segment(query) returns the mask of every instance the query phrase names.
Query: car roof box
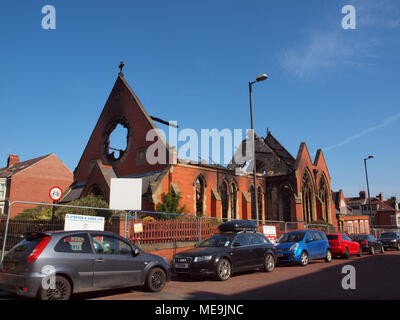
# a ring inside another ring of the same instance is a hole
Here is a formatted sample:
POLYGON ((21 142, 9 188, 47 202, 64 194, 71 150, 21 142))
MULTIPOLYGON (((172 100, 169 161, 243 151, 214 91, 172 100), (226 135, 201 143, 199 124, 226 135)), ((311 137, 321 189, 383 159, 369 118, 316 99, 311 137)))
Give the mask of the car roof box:
POLYGON ((257 229, 257 225, 254 221, 248 220, 231 220, 233 221, 228 221, 218 226, 218 230, 221 232, 231 232, 250 231, 256 231, 257 229))

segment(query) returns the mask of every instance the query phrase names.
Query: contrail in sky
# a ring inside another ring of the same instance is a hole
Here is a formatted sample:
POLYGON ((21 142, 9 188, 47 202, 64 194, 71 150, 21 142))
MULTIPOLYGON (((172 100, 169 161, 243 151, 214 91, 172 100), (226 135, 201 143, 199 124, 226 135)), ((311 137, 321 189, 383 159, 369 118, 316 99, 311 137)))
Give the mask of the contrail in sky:
POLYGON ((323 148, 323 151, 331 150, 342 146, 347 144, 368 134, 391 124, 400 118, 400 113, 398 113, 388 118, 383 122, 380 124, 364 130, 358 133, 347 138, 341 142, 337 144, 333 145, 323 148))

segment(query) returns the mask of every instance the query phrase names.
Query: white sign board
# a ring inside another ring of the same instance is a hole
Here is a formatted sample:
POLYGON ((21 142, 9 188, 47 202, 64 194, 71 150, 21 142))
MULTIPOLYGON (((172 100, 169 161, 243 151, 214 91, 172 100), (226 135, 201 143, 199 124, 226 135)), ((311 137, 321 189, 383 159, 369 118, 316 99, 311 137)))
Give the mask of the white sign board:
POLYGON ((64 231, 83 230, 95 230, 104 231, 104 224, 105 220, 104 217, 92 216, 78 215, 70 214, 66 214, 65 219, 64 231))
POLYGON ((135 223, 134 226, 134 233, 139 233, 143 232, 143 227, 142 223, 135 223))
POLYGON ((273 243, 275 243, 277 239, 276 228, 275 226, 263 226, 263 234, 273 243))
POLYGON ((142 178, 112 178, 110 188, 110 195, 109 208, 113 210, 142 210, 142 178))

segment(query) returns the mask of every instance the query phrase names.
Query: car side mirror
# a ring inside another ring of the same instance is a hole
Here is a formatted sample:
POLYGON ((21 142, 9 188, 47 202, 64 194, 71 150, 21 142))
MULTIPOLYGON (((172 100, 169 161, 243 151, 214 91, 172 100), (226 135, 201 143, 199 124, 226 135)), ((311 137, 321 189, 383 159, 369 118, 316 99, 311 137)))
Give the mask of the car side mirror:
POLYGON ((139 255, 140 254, 140 250, 137 248, 135 248, 133 252, 133 257, 135 257, 139 255))
POLYGON ((313 242, 313 238, 307 238, 306 242, 309 243, 309 242, 313 242))

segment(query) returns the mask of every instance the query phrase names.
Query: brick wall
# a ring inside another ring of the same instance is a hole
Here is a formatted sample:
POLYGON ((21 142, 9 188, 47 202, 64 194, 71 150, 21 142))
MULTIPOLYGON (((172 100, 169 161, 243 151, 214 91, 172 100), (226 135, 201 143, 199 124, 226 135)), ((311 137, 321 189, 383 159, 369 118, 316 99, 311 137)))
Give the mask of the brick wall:
MULTIPOLYGON (((22 171, 12 176, 9 187, 9 201, 25 201, 51 203, 53 203, 49 196, 50 189, 54 186, 59 186, 64 191, 68 188, 73 181, 73 174, 53 153, 47 157, 22 171)), ((12 205, 11 209, 10 216, 13 217, 20 213, 25 209, 35 207, 35 205, 17 204, 12 205)))

